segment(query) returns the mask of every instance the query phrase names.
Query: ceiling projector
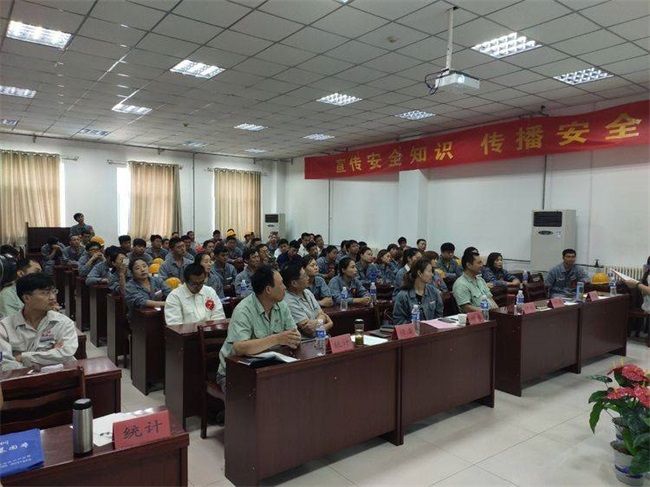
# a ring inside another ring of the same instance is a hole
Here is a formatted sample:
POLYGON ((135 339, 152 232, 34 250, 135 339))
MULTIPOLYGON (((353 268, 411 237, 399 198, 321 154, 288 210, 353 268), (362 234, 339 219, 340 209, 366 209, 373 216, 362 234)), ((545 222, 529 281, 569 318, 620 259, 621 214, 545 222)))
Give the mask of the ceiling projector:
POLYGON ((461 93, 480 89, 480 80, 465 73, 458 71, 450 70, 444 73, 443 73, 436 78, 434 87, 436 91, 441 90, 449 91, 461 93))

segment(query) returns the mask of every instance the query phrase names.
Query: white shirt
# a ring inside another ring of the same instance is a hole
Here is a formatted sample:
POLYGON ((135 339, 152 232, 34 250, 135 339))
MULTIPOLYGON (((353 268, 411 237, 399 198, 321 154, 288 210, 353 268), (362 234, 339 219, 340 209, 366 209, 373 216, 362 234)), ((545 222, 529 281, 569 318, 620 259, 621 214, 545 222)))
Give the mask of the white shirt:
POLYGON ((309 253, 305 247, 301 244, 299 249, 298 251, 298 255, 300 255, 300 257, 303 257, 309 253))
POLYGON ((194 294, 183 284, 175 289, 168 295, 164 309, 165 311, 165 321, 167 325, 173 325, 226 319, 222 304, 213 288, 203 285, 202 289, 198 293, 194 294))

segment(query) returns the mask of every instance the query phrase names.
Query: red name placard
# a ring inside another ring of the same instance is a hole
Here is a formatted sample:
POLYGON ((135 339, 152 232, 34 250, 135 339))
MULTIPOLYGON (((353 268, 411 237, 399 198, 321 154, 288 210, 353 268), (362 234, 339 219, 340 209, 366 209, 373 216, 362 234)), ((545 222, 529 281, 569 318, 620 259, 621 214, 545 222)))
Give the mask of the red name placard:
POLYGON ((650 104, 646 100, 597 111, 569 116, 549 117, 539 117, 495 124, 402 142, 385 144, 328 156, 305 157, 305 179, 322 179, 363 176, 375 174, 508 159, 549 154, 610 148, 625 145, 649 144, 650 140, 650 104))
POLYGON ((526 315, 527 314, 531 314, 536 312, 537 311, 536 306, 534 302, 527 302, 529 303, 524 303, 522 309, 522 314, 526 315))
POLYGON ((393 336, 394 339, 406 339, 416 337, 417 335, 414 325, 411 323, 406 323, 408 324, 397 325, 394 327, 393 336))
POLYGON ((350 334, 341 335, 329 338, 329 344, 332 354, 337 353, 349 351, 354 349, 354 346, 350 334))
POLYGON ((590 291, 587 295, 586 299, 589 303, 590 302, 596 301, 600 299, 600 297, 597 291, 590 291))
POLYGON ((113 424, 113 438, 116 449, 131 447, 165 438, 171 436, 170 420, 168 411, 161 411, 161 412, 140 416, 113 424))
POLYGON ((467 322, 468 324, 473 325, 480 324, 485 322, 482 311, 475 311, 477 312, 472 312, 467 314, 467 322))
POLYGON ((548 303, 549 308, 554 309, 560 308, 565 306, 565 305, 564 301, 560 298, 551 298, 548 303))

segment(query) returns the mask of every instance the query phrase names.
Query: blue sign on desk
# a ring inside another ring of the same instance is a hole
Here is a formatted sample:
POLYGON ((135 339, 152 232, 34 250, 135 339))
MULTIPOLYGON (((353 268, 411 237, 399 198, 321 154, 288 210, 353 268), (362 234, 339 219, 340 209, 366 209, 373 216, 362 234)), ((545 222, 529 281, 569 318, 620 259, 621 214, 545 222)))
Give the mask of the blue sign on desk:
POLYGON ((41 442, 40 429, 32 429, 15 433, 0 435, 0 478, 35 468, 43 465, 43 452, 41 442))

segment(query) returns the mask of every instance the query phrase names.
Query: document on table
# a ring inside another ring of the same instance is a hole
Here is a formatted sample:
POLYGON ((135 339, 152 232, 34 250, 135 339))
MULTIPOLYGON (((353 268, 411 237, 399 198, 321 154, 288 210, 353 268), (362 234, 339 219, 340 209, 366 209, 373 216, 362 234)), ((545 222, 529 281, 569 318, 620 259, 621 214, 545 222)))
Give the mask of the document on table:
MULTIPOLYGON (((455 321, 451 323, 444 322, 438 319, 432 320, 423 320, 420 322, 428 325, 440 330, 455 329, 464 326, 455 321)), ((454 316, 449 316, 445 319, 454 319, 454 316)))
POLYGON ((627 281, 631 280, 632 281, 637 282, 637 279, 635 279, 625 274, 613 269, 611 269, 613 273, 614 273, 622 279, 627 281))
POLYGON ((113 423, 123 421, 135 417, 135 415, 131 413, 115 413, 93 419, 93 444, 98 447, 110 444, 113 440, 113 423))
POLYGON ((273 351, 264 352, 257 354, 251 356, 251 357, 265 359, 276 359, 286 363, 296 362, 298 359, 273 351))
MULTIPOLYGON (((384 343, 388 341, 387 339, 368 335, 364 335, 364 345, 369 346, 377 345, 380 344, 384 343)), ((351 341, 354 342, 355 340, 354 336, 351 336, 351 341)))

